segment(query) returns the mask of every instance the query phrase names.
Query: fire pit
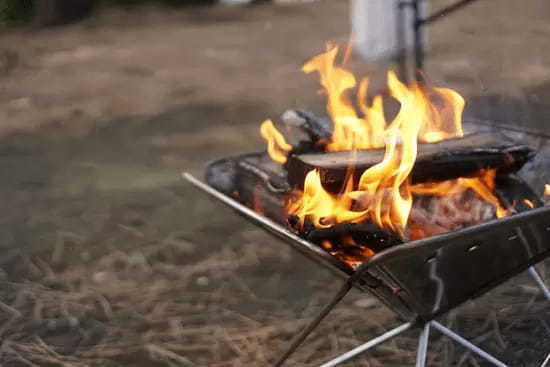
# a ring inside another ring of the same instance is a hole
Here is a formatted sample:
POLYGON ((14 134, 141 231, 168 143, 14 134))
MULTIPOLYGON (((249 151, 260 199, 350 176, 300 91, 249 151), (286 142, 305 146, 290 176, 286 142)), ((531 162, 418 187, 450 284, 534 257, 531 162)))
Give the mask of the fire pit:
POLYGON ((215 161, 206 170, 206 184, 187 174, 183 176, 190 182, 248 219, 284 240, 303 253, 345 277, 346 281, 330 303, 295 340, 276 365, 281 365, 353 286, 376 296, 406 321, 403 325, 323 365, 334 366, 350 359, 370 348, 413 327, 423 327, 419 345, 417 366, 424 366, 429 332, 431 326, 497 366, 506 365, 433 320, 438 316, 487 291, 519 273, 528 270, 548 299, 550 294, 532 265, 550 256, 550 210, 517 173, 536 153, 530 146, 502 131, 496 133, 478 122, 462 124, 463 98, 451 89, 429 87, 423 84, 403 85, 391 71, 388 75, 388 91, 400 107, 388 122, 382 97, 376 96, 367 104, 367 78, 359 82, 357 103, 352 102, 347 93, 357 84, 354 75, 334 63, 339 49, 332 46, 303 66, 306 72, 318 71, 328 99, 327 111, 330 118, 319 118, 305 110, 288 111, 284 116, 285 135, 269 119, 262 124, 261 133, 268 143, 267 153, 253 153, 215 161))

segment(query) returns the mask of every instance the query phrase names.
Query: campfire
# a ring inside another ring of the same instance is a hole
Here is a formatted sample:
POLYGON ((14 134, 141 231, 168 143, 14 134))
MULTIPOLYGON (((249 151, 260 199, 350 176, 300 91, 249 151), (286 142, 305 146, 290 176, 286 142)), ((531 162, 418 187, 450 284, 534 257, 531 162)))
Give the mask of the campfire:
MULTIPOLYGON (((207 166, 204 183, 187 172, 182 175, 187 181, 255 224, 281 239, 303 254, 346 278, 339 290, 292 342, 274 366, 281 366, 353 287, 371 294, 396 313, 405 323, 322 365, 336 366, 412 328, 421 327, 417 365, 424 365, 430 329, 436 329, 484 359, 498 366, 507 365, 438 322, 436 318, 526 270, 549 301, 550 293, 534 265, 550 256, 550 209, 535 192, 541 183, 529 178, 545 166, 545 153, 530 161, 536 154, 523 140, 535 147, 542 136, 532 132, 508 129, 489 123, 461 121, 465 100, 455 91, 419 83, 404 84, 391 70, 387 75, 387 94, 368 96, 369 79, 357 80, 353 74, 338 64, 339 48, 330 44, 326 51, 307 62, 302 69, 307 73, 317 72, 327 101, 326 113, 314 113, 300 109, 285 111, 280 121, 265 120, 260 127, 260 133, 267 143, 266 151, 219 159, 207 166)), ((550 185, 545 185, 545 195, 550 196, 550 185)))
MULTIPOLYGON (((331 300, 294 340, 275 365, 280 367, 316 327, 353 287, 374 295, 405 320, 403 324, 325 364, 331 367, 353 358, 381 342, 414 327, 423 327, 419 343, 419 356, 424 355, 431 326, 495 365, 507 366, 433 319, 469 300, 483 294, 526 269, 549 300, 550 293, 533 265, 550 256, 550 209, 522 178, 524 164, 527 172, 537 171, 535 151, 520 141, 528 132, 513 135, 506 129, 483 129, 478 124, 461 121, 465 100, 455 91, 419 83, 403 84, 391 70, 387 77, 387 95, 368 97, 368 79, 357 80, 354 75, 336 63, 338 48, 330 45, 326 51, 303 65, 305 73, 318 72, 327 102, 326 116, 299 109, 285 112, 280 122, 266 121, 261 124, 260 133, 267 143, 267 151, 244 154, 215 161, 206 168, 206 184, 187 173, 183 175, 186 180, 257 225, 284 240, 295 249, 344 276, 346 280, 331 300), (391 103, 398 107, 392 112, 391 103)), ((550 185, 546 185, 545 194, 550 196, 550 185)))
POLYGON ((351 72, 337 65, 338 47, 329 45, 324 53, 313 58, 302 67, 305 73, 317 72, 327 100, 327 118, 319 118, 310 112, 301 110, 286 111, 280 128, 270 120, 263 121, 260 131, 267 144, 267 152, 272 162, 267 162, 265 157, 249 157, 237 163, 240 183, 230 194, 255 210, 285 225, 301 237, 317 245, 354 268, 379 251, 406 242, 445 233, 538 206, 539 203, 525 197, 506 197, 508 193, 499 189, 498 182, 521 168, 534 154, 530 148, 492 133, 464 133, 462 118, 465 101, 456 91, 417 83, 405 86, 391 70, 387 75, 388 98, 368 96, 368 77, 358 81, 351 72), (390 119, 384 109, 387 99, 397 103, 399 107, 390 119))

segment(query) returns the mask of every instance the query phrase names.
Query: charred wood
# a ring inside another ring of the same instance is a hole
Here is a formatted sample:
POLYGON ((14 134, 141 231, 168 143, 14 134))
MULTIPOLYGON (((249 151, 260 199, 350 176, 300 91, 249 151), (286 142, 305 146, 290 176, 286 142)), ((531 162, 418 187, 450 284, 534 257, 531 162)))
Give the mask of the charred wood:
MULTIPOLYGON (((497 169, 499 173, 507 173, 517 171, 530 159, 534 156, 533 150, 527 146, 510 141, 501 136, 488 133, 469 134, 462 138, 451 139, 435 143, 419 143, 416 162, 411 175, 413 183, 439 181, 472 176, 482 169, 497 169)), ((372 149, 353 152, 329 152, 321 154, 294 154, 290 156, 286 164, 289 182, 292 187, 301 187, 308 172, 314 169, 319 169, 323 185, 329 190, 335 192, 341 188, 350 166, 354 167, 355 177, 357 181, 361 173, 383 160, 385 151, 381 149, 372 149)))
POLYGON ((501 175, 496 177, 495 184, 495 193, 502 205, 517 213, 526 211, 538 207, 544 206, 544 203, 541 199, 518 175, 511 174, 509 175, 501 175))
POLYGON ((292 110, 288 110, 283 114, 282 118, 285 124, 299 127, 303 131, 308 135, 310 143, 318 145, 328 141, 332 134, 332 121, 327 117, 321 118, 312 113, 312 112, 300 109, 296 109, 292 110))
POLYGON ((307 239, 311 242, 319 244, 327 240, 331 242, 334 247, 344 247, 348 246, 353 247, 357 246, 362 247, 367 247, 375 252, 379 252, 387 248, 403 243, 399 236, 388 231, 380 229, 379 227, 371 223, 340 223, 327 228, 317 228, 309 232, 307 239), (350 237, 353 241, 349 241, 350 237))
POLYGON ((290 188, 287 183, 285 172, 280 165, 273 162, 266 153, 254 153, 234 158, 223 159, 212 163, 207 168, 205 177, 208 184, 218 190, 232 197, 241 203, 270 218, 281 224, 286 224, 286 217, 285 205, 290 188))
POLYGON ((315 227, 309 216, 306 216, 301 226, 298 217, 291 215, 288 219, 289 225, 302 237, 311 242, 319 245, 332 253, 342 253, 351 256, 356 257, 360 255, 364 258, 367 250, 375 252, 379 252, 387 248, 403 243, 400 236, 388 230, 385 230, 370 222, 354 223, 343 223, 335 224, 329 227, 321 228, 315 227))

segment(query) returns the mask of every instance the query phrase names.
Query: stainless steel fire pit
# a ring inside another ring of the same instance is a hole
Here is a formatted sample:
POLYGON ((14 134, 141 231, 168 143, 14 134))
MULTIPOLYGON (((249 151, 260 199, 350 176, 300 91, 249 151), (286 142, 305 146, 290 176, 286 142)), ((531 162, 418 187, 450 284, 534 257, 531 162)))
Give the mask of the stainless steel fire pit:
MULTIPOLYGON (((541 207, 452 232, 399 245, 382 251, 367 260, 355 269, 326 252, 318 246, 301 238, 281 225, 238 202, 229 196, 200 181, 188 173, 184 173, 183 177, 196 187, 234 210, 240 215, 286 242, 305 255, 329 268, 346 280, 332 300, 292 343, 276 365, 281 366, 331 310, 354 287, 374 295, 395 312, 405 321, 402 325, 324 364, 324 367, 335 366, 357 356, 365 351, 414 327, 422 328, 418 349, 417 367, 425 365, 429 333, 432 326, 476 354, 497 366, 507 366, 433 319, 469 300, 481 295, 526 269, 549 301, 550 292, 533 266, 550 256, 550 207, 541 207)), ((516 176, 511 175, 506 184, 509 190, 514 192, 530 191, 516 176)), ((550 360, 550 353, 542 366, 546 366, 550 360)))

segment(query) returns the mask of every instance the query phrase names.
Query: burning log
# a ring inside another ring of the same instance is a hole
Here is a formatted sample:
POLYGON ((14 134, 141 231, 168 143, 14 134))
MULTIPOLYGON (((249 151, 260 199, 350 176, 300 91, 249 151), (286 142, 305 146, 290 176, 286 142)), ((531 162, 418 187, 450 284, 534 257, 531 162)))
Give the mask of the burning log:
POLYGON ((520 178, 516 175, 503 175, 496 178, 495 194, 503 205, 518 213, 523 212, 538 207, 544 206, 544 203, 538 195, 534 193, 530 187, 520 178))
POLYGON ((349 246, 358 247, 366 247, 375 252, 379 252, 387 248, 403 243, 399 236, 387 230, 383 230, 371 223, 342 223, 326 228, 316 228, 310 231, 306 238, 311 242, 321 244, 325 241, 330 241, 333 247, 345 247, 349 246))
POLYGON ((350 264, 359 264, 376 253, 393 246, 404 243, 400 236, 388 230, 385 230, 370 222, 354 223, 341 223, 322 228, 315 227, 310 217, 306 216, 304 223, 300 225, 298 216, 291 215, 288 219, 288 224, 303 238, 318 245, 333 255, 350 264))
POLYGON ((285 201, 290 188, 287 182, 285 173, 281 166, 275 163, 264 153, 253 153, 238 157, 219 160, 210 164, 206 171, 205 178, 209 185, 253 209, 269 217, 282 224, 286 223, 285 201))
MULTIPOLYGON (((497 169, 499 173, 516 172, 535 154, 528 146, 509 141, 505 137, 488 133, 477 133, 467 135, 462 138, 449 139, 435 143, 419 143, 417 158, 411 175, 413 183, 435 182, 464 177, 471 177, 482 169, 497 169)), ((383 149, 334 152, 329 152, 321 154, 294 154, 290 156, 286 164, 288 175, 289 184, 294 187, 301 187, 308 172, 315 169, 319 170, 323 185, 332 192, 337 192, 341 188, 350 166, 355 168, 355 179, 358 180, 361 173, 382 161, 385 153, 383 149)))

